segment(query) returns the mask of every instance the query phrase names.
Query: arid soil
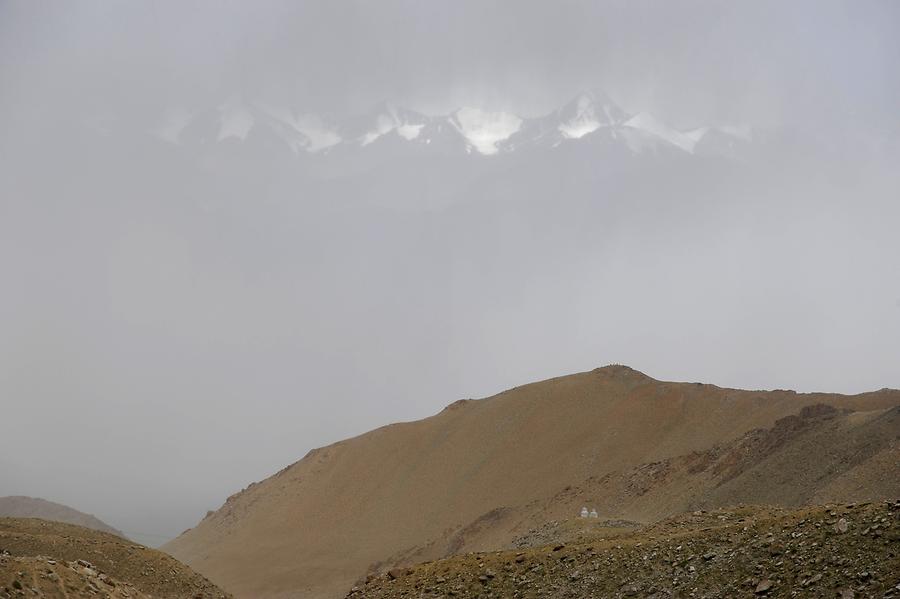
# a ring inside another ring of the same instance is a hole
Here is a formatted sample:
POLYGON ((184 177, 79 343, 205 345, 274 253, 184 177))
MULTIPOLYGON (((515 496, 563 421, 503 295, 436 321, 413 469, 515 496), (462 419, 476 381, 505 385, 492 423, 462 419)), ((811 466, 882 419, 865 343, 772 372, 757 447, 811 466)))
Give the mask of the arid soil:
POLYGON ((693 512, 610 538, 587 529, 587 536, 575 544, 555 543, 526 550, 467 554, 408 568, 396 568, 358 583, 346 597, 372 599, 462 597, 533 598, 606 598, 635 597, 668 598, 793 597, 882 598, 900 597, 900 501, 839 505, 792 510, 758 507, 693 512))
POLYGON ((167 554, 134 543, 118 536, 73 525, 36 519, 0 518, 0 599, 4 593, 11 597, 137 597, 219 599, 231 596, 167 554))
POLYGON ((459 400, 429 419, 387 426, 309 453, 304 459, 230 497, 222 507, 163 548, 240 598, 304 597, 314 599, 340 597, 363 576, 460 553, 508 548, 550 523, 568 521, 584 506, 598 510, 600 521, 652 522, 679 512, 755 503, 790 506, 885 499, 900 496, 898 451, 900 391, 887 390, 851 396, 824 393, 800 394, 790 391, 743 391, 701 384, 660 382, 625 366, 611 366, 510 389, 485 400, 459 400))

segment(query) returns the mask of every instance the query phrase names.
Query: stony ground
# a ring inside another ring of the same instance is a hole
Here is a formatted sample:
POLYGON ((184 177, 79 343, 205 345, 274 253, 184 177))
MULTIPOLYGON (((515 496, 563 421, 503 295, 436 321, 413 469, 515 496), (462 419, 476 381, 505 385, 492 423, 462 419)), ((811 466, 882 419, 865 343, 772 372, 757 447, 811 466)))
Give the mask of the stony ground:
POLYGON ((180 599, 222 599, 230 596, 203 577, 165 553, 145 547, 118 536, 73 525, 36 519, 0 518, 0 599, 11 597, 79 598, 84 597, 150 597, 180 599))
POLYGON ((900 500, 866 504, 849 504, 793 510, 753 507, 690 513, 611 538, 585 538, 574 545, 559 543, 517 551, 468 554, 372 576, 352 589, 347 598, 401 598, 472 597, 522 598, 681 597, 687 598, 776 597, 900 598, 900 500))
POLYGON ((13 599, 19 597, 51 598, 62 597, 69 599, 75 599, 103 597, 113 599, 142 599, 151 597, 134 588, 132 584, 117 580, 102 572, 89 562, 82 560, 75 562, 63 562, 47 557, 13 557, 7 554, 0 554, 0 599, 13 599))

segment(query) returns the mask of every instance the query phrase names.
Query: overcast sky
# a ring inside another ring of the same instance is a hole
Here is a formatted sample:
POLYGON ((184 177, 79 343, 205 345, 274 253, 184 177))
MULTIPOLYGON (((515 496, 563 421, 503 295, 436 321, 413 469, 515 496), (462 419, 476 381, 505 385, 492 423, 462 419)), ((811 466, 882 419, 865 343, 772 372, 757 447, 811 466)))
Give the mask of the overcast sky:
POLYGON ((712 2, 708 1, 658 2, 649 0, 526 2, 467 0, 440 3, 405 0, 326 2, 261 1, 251 3, 227 0, 219 2, 78 2, 3 2, 0 26, 5 95, 31 103, 37 90, 100 102, 154 104, 161 99, 184 103, 239 90, 253 97, 289 99, 311 110, 341 111, 365 108, 370 102, 390 98, 435 113, 472 103, 533 114, 550 109, 587 87, 601 86, 632 110, 654 109, 660 117, 685 120, 780 120, 786 110, 795 118, 824 111, 895 111, 900 95, 895 74, 900 45, 895 34, 900 8, 891 1, 712 2))
POLYGON ((485 396, 518 384, 620 361, 661 379, 701 381, 736 387, 856 392, 900 385, 900 214, 896 151, 900 128, 900 4, 884 1, 484 1, 37 2, 0 0, 0 420, 0 494, 34 495, 72 505, 150 542, 174 536, 242 487, 302 457, 310 449, 390 422, 425 417, 458 398, 485 396), (550 112, 585 89, 603 89, 629 112, 647 110, 677 127, 735 122, 821 141, 831 154, 795 156, 804 175, 780 173, 783 162, 740 188, 696 189, 689 174, 671 178, 684 188, 646 188, 613 206, 511 208, 491 195, 498 186, 475 189, 470 202, 424 215, 351 204, 335 207, 308 189, 246 176, 247 189, 205 179, 207 172, 172 174, 151 155, 105 151, 69 134, 68 124, 112 116, 138 130, 168 105, 204 109, 236 96, 334 115, 362 112, 379 100, 390 100, 434 115, 471 105, 533 116, 550 112))

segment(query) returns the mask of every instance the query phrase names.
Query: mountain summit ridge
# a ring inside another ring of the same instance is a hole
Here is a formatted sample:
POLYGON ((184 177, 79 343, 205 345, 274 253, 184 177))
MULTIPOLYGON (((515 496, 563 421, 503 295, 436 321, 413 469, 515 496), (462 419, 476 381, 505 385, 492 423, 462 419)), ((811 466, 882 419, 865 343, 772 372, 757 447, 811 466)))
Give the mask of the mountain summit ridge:
POLYGON ((629 114, 600 89, 585 90, 562 106, 542 116, 524 117, 512 112, 491 110, 471 105, 463 106, 446 114, 430 116, 389 101, 379 102, 363 114, 342 119, 236 97, 229 98, 217 107, 191 112, 182 107, 170 107, 164 110, 150 132, 161 140, 178 145, 193 137, 190 131, 203 122, 206 129, 213 128, 204 137, 205 143, 217 143, 230 139, 242 142, 256 129, 268 129, 294 153, 327 153, 341 146, 365 147, 388 134, 418 145, 430 145, 446 126, 459 137, 460 146, 468 152, 486 156, 512 152, 519 148, 540 145, 554 147, 605 132, 626 143, 629 132, 639 131, 653 142, 628 142, 629 150, 637 154, 658 143, 691 154, 695 145, 707 131, 714 131, 736 143, 750 143, 752 128, 745 124, 708 125, 681 131, 663 123, 648 113, 629 114))

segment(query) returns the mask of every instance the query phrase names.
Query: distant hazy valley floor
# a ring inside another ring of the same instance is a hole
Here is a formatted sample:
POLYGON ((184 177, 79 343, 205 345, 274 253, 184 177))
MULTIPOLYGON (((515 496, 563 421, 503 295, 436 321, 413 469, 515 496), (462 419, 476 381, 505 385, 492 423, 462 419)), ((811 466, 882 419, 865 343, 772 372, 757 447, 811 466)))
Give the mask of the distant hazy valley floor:
POLYGON ((762 506, 797 508, 827 504, 894 500, 900 496, 900 391, 887 389, 856 395, 732 390, 709 385, 657 381, 625 366, 611 366, 510 389, 489 399, 458 401, 430 419, 386 426, 318 450, 262 482, 252 484, 163 548, 238 597, 342 597, 356 584, 355 596, 391 597, 486 596, 501 597, 710 596, 893 596, 897 575, 897 505, 884 503, 787 511, 762 506), (582 506, 597 511, 598 518, 578 519, 582 506), (705 510, 645 528, 640 525, 705 510))

